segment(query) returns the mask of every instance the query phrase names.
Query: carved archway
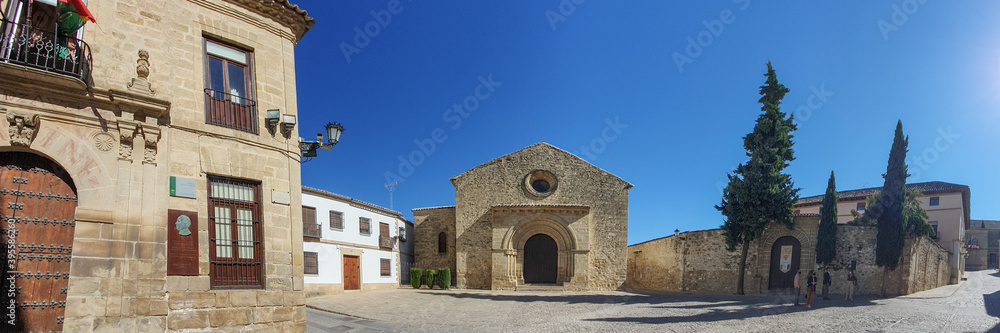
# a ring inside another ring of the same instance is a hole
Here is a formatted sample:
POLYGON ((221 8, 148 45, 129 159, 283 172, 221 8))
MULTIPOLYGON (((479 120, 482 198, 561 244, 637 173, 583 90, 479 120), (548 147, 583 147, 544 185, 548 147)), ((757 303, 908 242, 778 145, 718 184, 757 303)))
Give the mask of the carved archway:
POLYGON ((557 266, 555 284, 561 284, 572 280, 574 271, 573 262, 573 253, 577 248, 576 238, 563 221, 554 215, 540 214, 521 220, 509 229, 503 238, 502 249, 506 255, 507 277, 517 284, 525 284, 523 271, 525 256, 525 246, 532 237, 539 235, 546 236, 555 242, 557 266))

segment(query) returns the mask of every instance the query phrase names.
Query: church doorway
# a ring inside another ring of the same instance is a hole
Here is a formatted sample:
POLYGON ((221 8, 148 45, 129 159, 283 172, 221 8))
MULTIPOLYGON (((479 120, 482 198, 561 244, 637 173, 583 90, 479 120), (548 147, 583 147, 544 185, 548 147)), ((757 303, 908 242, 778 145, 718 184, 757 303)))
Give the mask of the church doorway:
POLYGON ((554 239, 547 235, 543 234, 537 234, 530 237, 526 242, 524 248, 523 275, 525 283, 556 283, 558 264, 558 257, 557 255, 558 247, 554 239))
MULTIPOLYGON (((796 238, 789 236, 785 236, 779 238, 772 244, 769 279, 769 285, 768 289, 773 289, 792 288, 795 274, 800 268, 800 260, 801 244, 796 238)), ((804 284, 804 281, 799 282, 804 284)))

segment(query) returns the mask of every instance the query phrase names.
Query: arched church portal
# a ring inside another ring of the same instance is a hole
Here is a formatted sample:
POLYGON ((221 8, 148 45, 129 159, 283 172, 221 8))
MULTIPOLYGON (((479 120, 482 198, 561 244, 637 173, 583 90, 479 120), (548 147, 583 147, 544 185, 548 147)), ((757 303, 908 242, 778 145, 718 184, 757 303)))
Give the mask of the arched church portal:
POLYGON ((524 249, 523 274, 525 283, 556 283, 558 268, 558 247, 554 239, 547 235, 539 233, 532 236, 525 242, 524 249))

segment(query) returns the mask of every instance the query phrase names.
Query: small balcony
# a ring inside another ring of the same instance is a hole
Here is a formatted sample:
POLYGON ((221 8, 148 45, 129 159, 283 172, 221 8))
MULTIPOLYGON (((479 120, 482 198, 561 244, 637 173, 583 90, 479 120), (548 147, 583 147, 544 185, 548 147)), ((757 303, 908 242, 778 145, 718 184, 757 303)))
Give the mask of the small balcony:
POLYGON ((381 249, 392 250, 394 247, 394 239, 388 236, 380 236, 379 239, 379 246, 381 249))
POLYGON ((205 90, 206 102, 206 123, 233 129, 254 134, 258 134, 258 122, 255 101, 238 95, 206 88, 205 90))
POLYGON ((87 83, 92 67, 91 49, 87 43, 74 37, 56 33, 56 28, 43 29, 24 24, 17 23, 4 18, 0 24, 1 33, 0 38, 0 62, 20 65, 58 74, 70 76, 87 83))
POLYGON ((303 224, 303 234, 304 238, 317 238, 315 239, 321 238, 321 224, 303 224))

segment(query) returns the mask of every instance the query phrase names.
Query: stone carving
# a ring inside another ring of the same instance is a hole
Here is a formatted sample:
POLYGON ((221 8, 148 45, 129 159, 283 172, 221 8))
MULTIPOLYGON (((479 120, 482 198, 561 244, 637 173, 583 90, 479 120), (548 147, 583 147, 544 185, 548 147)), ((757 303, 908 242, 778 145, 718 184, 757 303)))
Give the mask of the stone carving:
POLYGON ((38 126, 40 122, 39 116, 36 114, 25 113, 14 110, 9 110, 7 113, 7 119, 9 123, 9 130, 10 144, 13 146, 30 146, 36 135, 38 126))
POLYGON ((148 81, 149 71, 149 60, 148 62, 149 55, 147 50, 139 50, 136 70, 137 77, 132 79, 128 86, 129 90, 145 94, 154 94, 155 92, 148 81))
POLYGON ((143 163, 150 164, 155 164, 155 160, 157 152, 157 143, 159 135, 156 131, 148 130, 144 130, 143 133, 145 144, 144 154, 143 159, 143 163))
POLYGON ((189 229, 191 225, 191 220, 188 216, 184 215, 179 215, 175 223, 176 230, 180 236, 188 236, 192 234, 192 233, 189 229))
POLYGON ((113 148, 115 141, 112 135, 104 132, 99 132, 93 136, 94 143, 96 148, 101 151, 104 152, 110 151, 113 148))
POLYGON ((132 126, 125 125, 120 122, 119 123, 120 144, 119 151, 119 159, 131 161, 132 157, 133 139, 136 134, 136 128, 132 126))

